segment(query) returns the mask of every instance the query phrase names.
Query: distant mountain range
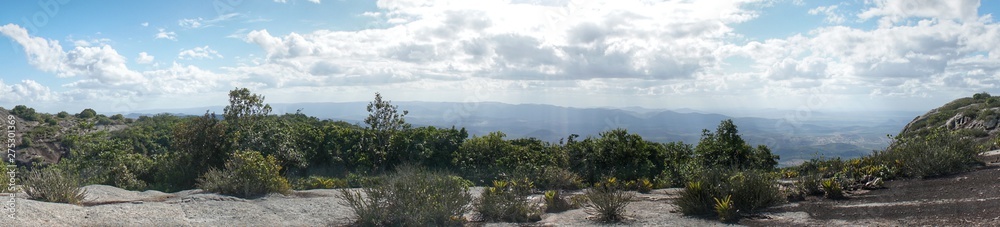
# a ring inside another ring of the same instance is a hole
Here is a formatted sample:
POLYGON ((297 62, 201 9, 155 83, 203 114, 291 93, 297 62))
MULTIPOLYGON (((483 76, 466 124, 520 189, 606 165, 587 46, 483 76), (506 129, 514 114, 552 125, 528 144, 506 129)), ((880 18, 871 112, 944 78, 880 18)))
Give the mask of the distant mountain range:
MULTIPOLYGON (((753 117, 734 117, 691 109, 667 110, 636 107, 617 108, 577 108, 535 104, 510 104, 491 102, 467 103, 435 102, 393 102, 402 110, 408 110, 407 121, 415 126, 464 127, 473 135, 483 135, 495 131, 502 131, 510 138, 533 137, 548 141, 555 142, 574 133, 583 137, 596 136, 603 131, 618 128, 624 128, 649 140, 660 142, 680 141, 696 144, 703 129, 714 130, 721 120, 733 119, 745 140, 753 144, 765 144, 782 157, 781 164, 794 164, 816 157, 857 157, 888 146, 887 134, 897 134, 907 122, 920 113, 894 112, 838 114, 811 113, 803 120, 784 118, 796 112, 767 110, 774 113, 775 118, 753 117)), ((271 104, 274 114, 294 113, 299 110, 304 114, 324 119, 340 120, 361 125, 367 115, 366 102, 349 102, 345 103, 299 103, 271 104)), ((208 111, 222 114, 223 106, 197 108, 152 110, 129 113, 130 117, 160 113, 169 113, 185 115, 201 115, 208 111)), ((762 111, 756 111, 754 115, 761 115, 762 111)))

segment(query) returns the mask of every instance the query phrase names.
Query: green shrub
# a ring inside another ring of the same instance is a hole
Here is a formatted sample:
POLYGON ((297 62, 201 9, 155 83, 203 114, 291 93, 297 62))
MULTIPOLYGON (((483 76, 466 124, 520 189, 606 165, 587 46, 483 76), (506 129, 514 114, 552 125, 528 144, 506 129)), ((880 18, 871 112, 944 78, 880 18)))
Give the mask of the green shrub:
POLYGON ((76 204, 80 204, 85 197, 87 191, 80 187, 80 180, 78 176, 55 168, 48 168, 40 170, 34 170, 27 173, 24 179, 22 188, 29 198, 41 201, 50 202, 76 204))
POLYGON ((709 204, 711 204, 712 193, 706 189, 700 181, 696 181, 692 182, 688 182, 684 189, 680 194, 679 198, 674 201, 675 205, 679 207, 682 214, 689 215, 704 215, 709 214, 713 211, 709 204))
POLYGON ((544 196, 545 204, 545 212, 550 213, 555 213, 577 208, 581 207, 579 203, 574 203, 569 200, 558 190, 549 190, 545 192, 544 196))
POLYGON ((491 221, 520 222, 536 221, 540 220, 540 215, 538 211, 529 201, 527 196, 531 194, 531 190, 533 186, 529 180, 525 179, 508 181, 500 180, 493 181, 493 186, 485 188, 481 196, 475 205, 484 220, 491 221))
POLYGON ((634 187, 638 192, 643 193, 649 193, 654 187, 653 183, 649 180, 645 178, 642 178, 634 182, 634 187))
POLYGON ((66 111, 61 111, 55 115, 59 118, 63 118, 64 119, 70 116, 69 115, 66 111))
POLYGON ((720 169, 708 169, 699 174, 700 181, 689 183, 675 203, 685 215, 710 215, 714 213, 715 198, 721 198, 732 195, 731 199, 737 211, 741 213, 752 214, 760 209, 781 203, 783 198, 775 179, 775 175, 765 171, 758 171, 752 170, 740 171, 720 169))
MULTIPOLYGON (((13 186, 20 184, 16 178, 11 178, 12 175, 9 174, 9 170, 7 164, 11 164, 6 161, 0 162, 0 193, 5 193, 14 192, 18 190, 13 186)), ((16 168, 12 170, 17 171, 16 168)), ((16 171, 15 174, 16 176, 16 171)))
POLYGON ((715 211, 718 215, 720 221, 726 223, 734 223, 739 219, 739 215, 731 199, 731 195, 727 195, 726 197, 720 200, 719 198, 714 198, 715 203, 714 208, 715 211))
POLYGON ((588 199, 597 213, 597 219, 606 222, 614 222, 624 220, 625 210, 627 206, 635 196, 634 192, 623 190, 623 185, 614 178, 609 178, 597 184, 592 188, 586 191, 585 195, 588 199))
POLYGON ((275 192, 285 194, 290 193, 290 186, 286 179, 279 174, 281 168, 276 159, 272 156, 263 157, 259 152, 253 151, 237 151, 225 164, 225 170, 212 169, 203 175, 198 184, 201 189, 211 192, 242 197, 251 197, 260 196, 275 192))
POLYGON ((347 180, 336 178, 332 178, 316 176, 311 176, 307 178, 303 178, 295 180, 292 184, 292 188, 299 190, 322 189, 326 189, 345 188, 349 186, 347 180))
POLYGON ((445 174, 407 166, 403 166, 383 181, 359 191, 350 189, 342 189, 339 197, 344 200, 343 205, 350 207, 354 213, 356 219, 355 224, 362 226, 427 226, 460 225, 463 221, 462 216, 467 210, 467 205, 472 199, 464 182, 445 174))
POLYGON ((821 184, 824 192, 825 192, 825 197, 829 199, 841 199, 845 198, 843 192, 841 184, 835 179, 831 179, 823 180, 821 184))
POLYGON ((541 172, 535 181, 536 185, 543 189, 550 190, 573 190, 581 188, 583 184, 581 179, 577 174, 562 168, 552 167, 548 167, 541 172))
POLYGON ((930 131, 927 135, 898 138, 884 151, 876 151, 871 157, 876 162, 898 169, 899 173, 906 177, 914 177, 921 178, 939 176, 964 172, 982 164, 976 157, 979 153, 970 139, 942 128, 938 128, 930 131))
POLYGON ((820 183, 821 179, 816 175, 808 175, 799 178, 795 185, 798 191, 804 195, 812 196, 816 196, 821 195, 824 193, 820 188, 820 183))

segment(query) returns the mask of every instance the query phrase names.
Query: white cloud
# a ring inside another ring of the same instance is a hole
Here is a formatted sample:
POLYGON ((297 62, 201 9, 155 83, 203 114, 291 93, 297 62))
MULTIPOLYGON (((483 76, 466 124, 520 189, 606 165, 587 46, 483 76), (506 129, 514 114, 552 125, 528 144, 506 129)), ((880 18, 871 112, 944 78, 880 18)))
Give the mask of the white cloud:
POLYGON ((176 33, 171 31, 172 32, 164 31, 166 30, 161 28, 157 30, 159 31, 158 32, 155 37, 157 39, 167 39, 176 41, 176 33))
POLYGON ((178 58, 183 60, 202 59, 207 59, 224 58, 217 51, 213 50, 208 46, 202 47, 196 47, 192 49, 183 50, 178 54, 178 58))
POLYGON ((148 27, 149 25, 149 23, 147 22, 142 22, 144 23, 139 24, 144 27, 148 27))
POLYGON ((0 102, 7 103, 16 103, 39 102, 49 102, 60 101, 59 97, 48 88, 33 80, 22 80, 21 83, 9 85, 5 84, 1 78, 0 81, 0 93, 4 94, 6 95, 0 96, 0 102))
POLYGON ((845 19, 844 15, 837 13, 838 5, 833 5, 829 6, 820 6, 809 10, 808 13, 812 15, 818 15, 823 14, 825 17, 824 21, 828 23, 835 24, 840 24, 844 23, 846 19, 845 19))
POLYGON ((875 6, 862 12, 857 16, 865 20, 877 17, 881 17, 888 22, 898 22, 908 18, 926 18, 949 19, 956 19, 970 21, 974 21, 978 16, 977 12, 980 5, 980 0, 955 0, 949 1, 927 0, 873 0, 871 3, 875 6))
POLYGON ((152 63, 155 57, 145 52, 140 52, 138 57, 135 59, 136 63, 141 64, 148 64, 152 63))
POLYGON ((189 28, 199 28, 216 26, 216 24, 221 22, 230 20, 239 16, 241 14, 235 13, 230 13, 226 14, 223 14, 211 19, 195 18, 189 19, 185 18, 178 21, 178 25, 182 27, 189 28))

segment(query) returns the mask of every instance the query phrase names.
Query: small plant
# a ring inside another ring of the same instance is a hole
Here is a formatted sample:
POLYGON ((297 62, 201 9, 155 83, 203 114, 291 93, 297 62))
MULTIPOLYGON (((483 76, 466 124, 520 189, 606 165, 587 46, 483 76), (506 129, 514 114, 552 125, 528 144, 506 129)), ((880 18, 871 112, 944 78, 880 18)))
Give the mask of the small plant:
POLYGON ((345 188, 349 186, 347 180, 336 178, 332 178, 316 176, 309 176, 311 177, 295 180, 293 184, 293 188, 297 190, 322 189, 326 189, 345 188))
POLYGON ((281 167, 273 156, 264 157, 258 151, 237 151, 225 164, 226 170, 211 169, 199 179, 199 187, 206 191, 247 198, 264 195, 275 192, 286 194, 291 192, 290 186, 287 180, 279 174, 281 167))
POLYGON ((578 208, 580 204, 574 204, 565 198, 560 191, 556 190, 549 190, 544 193, 545 207, 545 212, 550 213, 555 213, 577 208, 578 208))
POLYGON ((825 197, 829 199, 841 199, 845 198, 843 192, 841 185, 836 180, 831 178, 832 179, 823 180, 821 184, 824 192, 825 192, 825 197))
POLYGON ((583 184, 581 179, 577 174, 563 168, 551 167, 546 167, 536 180, 538 186, 543 189, 550 190, 573 190, 581 188, 583 184))
POLYGON ((80 205, 87 192, 79 186, 81 181, 77 176, 61 171, 63 170, 52 168, 47 168, 42 170, 36 170, 28 172, 24 180, 23 189, 29 198, 41 201, 50 202, 74 204, 80 205))
POLYGON ((524 222, 540 220, 540 214, 529 202, 527 196, 531 193, 532 183, 526 179, 518 181, 509 181, 499 180, 493 181, 493 186, 485 189, 480 198, 476 203, 476 208, 485 220, 490 221, 524 222))
POLYGON ((799 179, 795 184, 796 188, 803 194, 807 196, 814 196, 823 195, 824 191, 820 189, 820 181, 819 177, 815 175, 804 176, 799 178, 799 179))
POLYGON ((602 221, 609 222, 624 221, 625 208, 635 196, 634 192, 622 190, 623 185, 613 177, 604 180, 585 192, 585 196, 589 199, 593 207, 597 212, 597 218, 602 221))
POLYGON ((650 193, 651 191, 654 187, 653 183, 649 180, 645 178, 643 178, 636 181, 635 186, 636 190, 641 193, 650 193))
POLYGON ((711 195, 708 191, 703 188, 701 181, 697 181, 693 182, 688 182, 684 189, 681 193, 679 198, 674 203, 679 207, 681 212, 686 215, 704 215, 712 212, 712 208, 708 206, 711 195))
POLYGON ((720 221, 726 223, 732 223, 736 222, 739 218, 738 209, 737 211, 731 199, 732 197, 731 195, 727 195, 724 199, 713 198, 715 202, 714 209, 718 216, 720 221))
POLYGON ((472 199, 464 182, 444 173, 434 172, 411 166, 402 166, 393 174, 371 186, 360 190, 342 189, 339 197, 344 200, 343 204, 351 208, 356 218, 355 224, 361 226, 434 226, 459 225, 465 220, 461 217, 467 210, 467 206, 472 199))

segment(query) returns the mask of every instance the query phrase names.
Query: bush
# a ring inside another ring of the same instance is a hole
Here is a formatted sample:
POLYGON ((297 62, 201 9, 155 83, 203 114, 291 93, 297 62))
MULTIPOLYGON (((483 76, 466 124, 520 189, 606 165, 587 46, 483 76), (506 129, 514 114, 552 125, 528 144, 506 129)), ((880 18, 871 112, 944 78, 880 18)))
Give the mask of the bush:
POLYGON ((634 187, 638 192, 643 193, 650 193, 651 191, 654 187, 653 183, 649 180, 645 178, 642 178, 634 182, 634 187))
POLYGON ((64 119, 70 116, 69 115, 66 111, 61 111, 55 115, 59 118, 63 118, 64 119))
POLYGON ((531 194, 531 190, 534 186, 527 179, 510 181, 498 180, 494 181, 492 187, 485 188, 480 198, 475 205, 484 220, 491 221, 520 222, 536 221, 540 220, 540 215, 528 200, 527 196, 531 194))
POLYGON ((585 192, 585 195, 589 200, 597 212, 597 218, 602 221, 609 222, 624 221, 625 208, 635 196, 634 192, 631 192, 623 190, 622 185, 614 178, 608 178, 585 192))
POLYGON ((562 212, 567 210, 579 208, 579 204, 575 204, 565 198, 559 190, 549 190, 544 193, 545 207, 545 212, 549 213, 553 213, 562 212))
MULTIPOLYGON (((7 165, 10 164, 5 159, 0 165, 0 193, 8 193, 17 191, 16 187, 13 187, 18 183, 16 178, 11 178, 12 175, 8 174, 9 170, 7 165)), ((14 171, 18 171, 15 168, 14 171)))
POLYGON ((804 195, 811 196, 816 196, 821 195, 825 192, 820 189, 820 183, 821 179, 816 175, 808 175, 799 178, 795 185, 798 191, 804 195))
POLYGON ((700 181, 695 181, 687 183, 687 184, 677 200, 674 201, 675 205, 679 207, 682 214, 689 215, 702 215, 709 214, 713 211, 709 204, 711 204, 712 192, 709 192, 700 181))
POLYGON ((292 184, 292 188, 298 190, 321 189, 326 189, 345 188, 349 186, 348 181, 343 179, 323 177, 317 176, 311 176, 309 177, 295 180, 292 184))
POLYGON ((898 138, 884 151, 874 153, 871 157, 875 162, 891 167, 899 168, 899 173, 906 177, 924 178, 958 173, 967 171, 982 164, 976 157, 979 153, 971 140, 960 135, 942 128, 938 128, 931 131, 926 136, 914 136, 898 138))
POLYGON ((251 197, 260 196, 276 192, 285 194, 290 193, 290 186, 286 179, 279 175, 281 168, 276 159, 272 156, 263 157, 258 151, 237 151, 225 164, 225 170, 212 169, 205 173, 198 183, 199 187, 207 191, 246 198, 251 197))
POLYGON ((562 168, 552 167, 548 167, 541 172, 535 181, 536 185, 543 189, 550 190, 573 190, 581 188, 583 184, 581 179, 577 174, 562 168))
POLYGON ((775 176, 765 171, 754 171, 750 170, 742 172, 727 170, 710 169, 702 172, 697 179, 701 181, 690 182, 675 203, 684 215, 711 215, 715 212, 713 208, 715 204, 714 198, 723 198, 729 195, 734 206, 738 212, 748 214, 753 213, 762 208, 772 206, 781 202, 782 195, 775 181, 775 176))
POLYGON ((739 215, 736 210, 731 199, 731 195, 729 195, 724 198, 720 200, 719 198, 714 198, 715 204, 714 209, 718 215, 720 221, 726 223, 733 223, 739 219, 739 215))
POLYGON ((40 170, 34 170, 27 173, 23 182, 23 189, 29 198, 41 201, 50 202, 75 204, 80 205, 87 192, 80 187, 80 180, 78 176, 55 168, 47 168, 40 170))
POLYGON ((362 226, 430 226, 453 225, 461 224, 463 215, 467 210, 467 205, 472 199, 464 182, 445 174, 407 166, 402 166, 396 172, 377 184, 359 191, 353 191, 349 189, 342 189, 339 197, 344 200, 343 204, 351 208, 356 218, 355 224, 362 226))
POLYGON ((839 182, 835 179, 831 178, 832 179, 823 180, 821 184, 824 192, 825 192, 825 197, 829 199, 841 199, 845 198, 844 196, 842 187, 839 182))

